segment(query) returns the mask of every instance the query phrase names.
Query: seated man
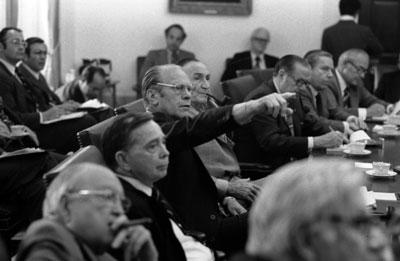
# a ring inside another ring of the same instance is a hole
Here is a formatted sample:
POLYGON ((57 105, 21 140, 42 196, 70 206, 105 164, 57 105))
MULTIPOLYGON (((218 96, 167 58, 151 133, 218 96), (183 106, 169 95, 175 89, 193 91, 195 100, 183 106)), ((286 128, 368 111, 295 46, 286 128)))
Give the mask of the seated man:
POLYGON ((136 114, 126 113, 118 117, 103 135, 103 154, 106 162, 117 174, 123 186, 126 196, 132 203, 131 209, 126 213, 129 219, 148 217, 154 220, 149 227, 156 247, 158 251, 160 260, 214 260, 212 252, 204 245, 186 233, 185 229, 180 222, 180 219, 153 184, 166 176, 168 163, 169 153, 165 146, 165 136, 160 128, 152 119, 152 115, 148 113, 136 114))
POLYGON ((316 160, 308 161, 304 160, 285 166, 269 178, 256 201, 249 218, 249 236, 246 246, 246 256, 239 256, 231 260, 239 261, 244 260, 296 261, 300 260, 307 261, 323 260, 362 261, 383 260, 390 261, 394 260, 389 240, 379 226, 375 224, 372 218, 366 211, 365 202, 360 192, 360 188, 364 183, 362 174, 355 169, 353 162, 338 160, 316 160))
POLYGON ((62 101, 72 100, 79 103, 83 103, 90 99, 96 99, 101 100, 101 97, 103 89, 106 88, 106 76, 105 71, 100 67, 92 66, 88 66, 84 68, 80 77, 65 85, 59 88, 56 92, 62 101))
POLYGON ((350 134, 355 130, 359 130, 359 122, 357 117, 348 113, 342 108, 337 106, 331 93, 328 89, 328 85, 332 78, 334 69, 332 55, 325 51, 319 50, 314 50, 307 53, 304 58, 311 66, 311 75, 310 84, 299 88, 299 94, 304 106, 308 108, 310 114, 333 128, 333 129, 350 134))
MULTIPOLYGON (((246 127, 239 130, 235 139, 236 144, 235 149, 240 161, 247 162, 255 162, 269 165, 275 168, 280 166, 294 159, 307 157, 310 150, 316 148, 326 148, 339 146, 343 143, 343 138, 341 134, 330 130, 329 126, 311 116, 303 105, 298 96, 289 100, 289 105, 290 109, 285 114, 275 118, 265 114, 258 114, 246 127)), ((246 100, 256 99, 265 95, 277 92, 278 93, 295 92, 301 87, 308 84, 311 77, 310 66, 304 59, 294 55, 286 55, 279 60, 275 67, 273 78, 268 82, 264 83, 247 96, 246 100)))
POLYGON ((113 249, 116 255, 124 253, 118 260, 159 260, 149 232, 141 226, 129 226, 129 221, 123 212, 124 195, 122 187, 115 175, 109 170, 101 166, 90 164, 80 164, 66 169, 52 182, 47 192, 43 208, 43 214, 44 218, 31 224, 24 237, 16 260, 115 260, 106 252, 113 249))
MULTIPOLYGON (((241 169, 233 150, 233 142, 224 134, 215 139, 195 147, 195 149, 208 171, 214 178, 215 183, 219 193, 222 197, 231 196, 234 198, 229 198, 229 204, 227 204, 228 211, 232 214, 240 214, 247 211, 239 205, 235 203, 236 199, 244 200, 249 205, 253 202, 259 190, 259 186, 250 182, 249 180, 240 178, 241 169)), ((204 64, 196 60, 185 60, 180 63, 183 70, 188 76, 194 88, 191 100, 194 115, 206 110, 218 107, 211 98, 210 87, 210 73, 204 64)), ((262 183, 261 179, 258 183, 262 183)))
MULTIPOLYGON (((243 248, 247 232, 247 215, 240 215, 232 217, 227 217, 219 210, 219 197, 214 183, 194 148, 198 145, 214 139, 220 135, 250 121, 253 116, 259 113, 271 114, 276 117, 286 106, 286 98, 294 94, 272 94, 256 100, 206 111, 191 118, 191 95, 193 88, 189 79, 179 66, 175 65, 154 66, 146 72, 142 83, 144 101, 148 110, 154 113, 154 119, 161 127, 163 132, 167 134, 166 146, 170 154, 167 175, 156 183, 156 185, 175 209, 182 219, 182 224, 188 229, 204 232, 211 247, 230 252, 243 248)), ((151 151, 154 145, 152 142, 148 147, 151 151)), ((160 165, 159 169, 166 168, 160 165)))
POLYGON ((166 49, 152 50, 148 53, 140 71, 140 77, 138 80, 140 83, 146 71, 153 66, 159 65, 170 64, 177 64, 181 60, 189 58, 193 59, 195 56, 193 53, 179 48, 185 39, 186 38, 186 34, 183 27, 179 24, 173 24, 165 29, 166 49))
POLYGON ((378 88, 376 89, 375 94, 376 97, 390 103, 395 103, 400 100, 400 87, 399 89, 400 83, 400 54, 399 52, 397 67, 399 68, 396 71, 383 74, 379 82, 378 88))
POLYGON ((232 60, 228 63, 226 68, 221 78, 221 81, 225 81, 237 77, 236 72, 237 70, 250 69, 260 69, 273 68, 278 60, 278 58, 273 56, 268 55, 264 53, 268 44, 270 40, 270 34, 268 30, 262 27, 253 30, 250 41, 251 45, 250 50, 239 53, 234 54, 232 60))
POLYGON ((329 89, 333 93, 335 100, 339 107, 343 107, 351 114, 359 117, 360 120, 364 120, 368 117, 381 116, 386 113, 390 113, 393 109, 393 105, 379 99, 370 93, 363 85, 362 79, 364 78, 369 65, 369 57, 367 53, 360 49, 350 49, 340 55, 337 67, 335 71, 335 75, 329 85, 329 89))
POLYGON ((0 95, 3 99, 4 105, 6 106, 17 115, 21 122, 23 124, 35 131, 38 137, 41 147, 48 149, 53 149, 60 153, 65 153, 79 148, 75 133, 94 124, 95 120, 90 116, 86 115, 78 119, 71 120, 64 122, 58 122, 50 124, 43 124, 47 121, 56 119, 63 115, 68 114, 77 107, 73 106, 65 106, 59 105, 55 106, 51 106, 49 102, 47 103, 42 99, 42 95, 38 93, 38 89, 30 85, 19 72, 16 68, 16 64, 23 59, 26 44, 20 29, 11 27, 7 27, 0 31, 0 83, 1 81, 0 95))

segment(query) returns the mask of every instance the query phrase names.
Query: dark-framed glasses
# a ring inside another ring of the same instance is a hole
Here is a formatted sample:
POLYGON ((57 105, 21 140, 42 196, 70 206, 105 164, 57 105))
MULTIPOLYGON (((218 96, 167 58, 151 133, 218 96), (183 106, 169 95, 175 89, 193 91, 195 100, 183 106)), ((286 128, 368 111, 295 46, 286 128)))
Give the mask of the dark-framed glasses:
POLYGON ((87 199, 95 201, 96 203, 111 204, 114 206, 118 204, 122 206, 124 211, 126 212, 130 209, 131 204, 130 200, 109 189, 104 189, 106 190, 82 190, 69 192, 65 194, 68 198, 75 199, 87 199))
POLYGON ((17 39, 13 39, 9 41, 12 42, 10 43, 16 46, 19 45, 17 46, 21 46, 25 48, 26 48, 27 44, 24 40, 17 39))
POLYGON ((310 82, 308 80, 304 79, 301 78, 297 79, 291 75, 288 76, 293 79, 295 83, 296 86, 299 87, 310 85, 310 82))
POLYGON ((176 93, 181 94, 185 94, 187 92, 191 94, 193 93, 194 89, 195 88, 191 85, 181 84, 178 85, 174 84, 170 84, 157 82, 156 85, 163 87, 167 87, 173 89, 176 93))
POLYGON ((359 66, 352 61, 347 61, 347 63, 351 65, 354 69, 355 68, 358 74, 363 76, 364 75, 368 72, 368 69, 361 66, 359 66))

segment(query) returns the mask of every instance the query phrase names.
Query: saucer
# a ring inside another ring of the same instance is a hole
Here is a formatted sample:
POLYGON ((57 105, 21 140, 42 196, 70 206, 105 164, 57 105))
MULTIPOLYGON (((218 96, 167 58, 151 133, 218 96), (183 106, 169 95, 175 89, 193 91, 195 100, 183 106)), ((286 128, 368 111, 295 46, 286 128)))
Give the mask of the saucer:
POLYGON ((377 134, 384 137, 395 137, 400 136, 400 131, 397 131, 389 133, 385 133, 381 130, 376 132, 378 133, 377 134))
POLYGON ((363 151, 359 152, 353 152, 348 149, 345 149, 343 152, 348 155, 357 156, 365 156, 371 154, 371 151, 369 150, 364 149, 363 151))
POLYGON ((389 177, 393 177, 397 175, 397 173, 391 170, 389 170, 387 175, 380 175, 376 174, 375 170, 373 169, 365 171, 366 174, 370 176, 376 177, 380 177, 384 178, 389 177))

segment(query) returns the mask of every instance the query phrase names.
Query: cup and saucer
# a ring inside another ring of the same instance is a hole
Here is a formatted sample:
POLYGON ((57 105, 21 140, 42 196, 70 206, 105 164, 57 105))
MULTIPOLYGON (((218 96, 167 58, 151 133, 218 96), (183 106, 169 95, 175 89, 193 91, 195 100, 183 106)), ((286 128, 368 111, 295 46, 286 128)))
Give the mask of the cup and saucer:
POLYGON ((377 134, 384 137, 395 137, 400 136, 400 131, 398 130, 396 125, 392 124, 384 124, 381 129, 377 131, 377 134))
POLYGON ((373 162, 372 165, 373 165, 373 169, 372 169, 365 171, 366 174, 373 177, 382 178, 388 178, 396 176, 398 174, 394 171, 390 170, 391 163, 379 162, 373 162))
POLYGON ((370 155, 371 153, 371 151, 365 149, 366 143, 367 142, 352 142, 347 145, 347 150, 346 148, 343 152, 347 155, 352 156, 363 156, 370 155))

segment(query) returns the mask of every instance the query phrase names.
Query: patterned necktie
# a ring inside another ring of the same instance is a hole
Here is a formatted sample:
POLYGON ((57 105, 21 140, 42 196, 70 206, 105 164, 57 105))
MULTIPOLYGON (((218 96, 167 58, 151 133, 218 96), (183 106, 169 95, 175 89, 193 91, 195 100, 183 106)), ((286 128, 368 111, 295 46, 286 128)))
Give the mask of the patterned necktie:
POLYGON ((255 67, 256 69, 260 69, 260 64, 261 60, 259 56, 256 56, 255 61, 255 67))
POLYGON ((345 108, 349 108, 350 106, 350 100, 349 87, 346 87, 343 94, 343 104, 345 108))
POLYGON ((293 120, 292 113, 287 113, 283 115, 283 117, 289 128, 291 135, 291 136, 295 136, 294 129, 293 120))
POLYGON ((161 208, 165 210, 169 218, 172 219, 183 231, 183 228, 180 221, 179 221, 174 212, 172 207, 162 195, 158 189, 154 187, 153 186, 152 192, 152 196, 151 196, 155 201, 161 208))

